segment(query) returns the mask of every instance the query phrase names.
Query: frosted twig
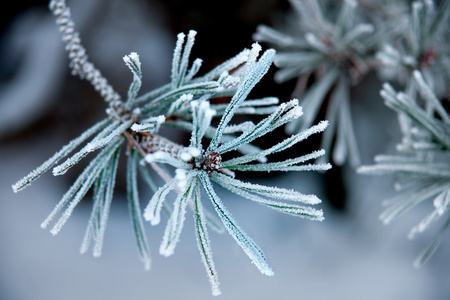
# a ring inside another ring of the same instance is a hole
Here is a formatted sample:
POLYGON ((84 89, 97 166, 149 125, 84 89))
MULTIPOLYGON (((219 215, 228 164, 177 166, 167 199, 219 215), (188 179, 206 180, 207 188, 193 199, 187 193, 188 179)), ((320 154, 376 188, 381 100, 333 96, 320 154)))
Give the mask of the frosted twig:
POLYGON ((69 53, 68 55, 70 59, 70 66, 74 75, 78 75, 83 79, 87 79, 93 86, 110 105, 116 105, 121 101, 120 97, 100 72, 88 59, 88 57, 79 37, 79 33, 75 29, 74 23, 71 16, 70 10, 66 5, 66 0, 51 0, 49 6, 50 9, 57 18, 57 23, 62 34, 62 38, 66 45, 66 49, 69 53))

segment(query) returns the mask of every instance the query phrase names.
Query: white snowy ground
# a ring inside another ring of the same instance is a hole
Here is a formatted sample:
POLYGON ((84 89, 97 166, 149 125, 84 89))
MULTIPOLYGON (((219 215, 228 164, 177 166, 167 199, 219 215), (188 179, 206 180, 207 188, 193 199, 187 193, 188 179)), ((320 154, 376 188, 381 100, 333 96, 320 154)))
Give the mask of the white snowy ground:
MULTIPOLYGON (((0 241, 0 299, 10 300, 135 299, 211 299, 209 284, 197 249, 191 215, 187 219, 178 248, 172 257, 164 258, 157 253, 164 226, 152 227, 148 224, 147 231, 152 251, 152 269, 146 273, 137 257, 137 251, 125 201, 116 197, 113 203, 102 256, 96 259, 89 254, 82 255, 78 252, 90 212, 89 198, 77 209, 61 232, 55 237, 39 226, 67 188, 65 181, 48 174, 19 194, 14 194, 9 185, 53 152, 52 145, 46 145, 42 140, 33 150, 24 155, 21 145, 0 148, 0 241)), ((259 272, 229 235, 210 232, 213 250, 222 290, 221 299, 335 299, 369 299, 398 300, 443 299, 441 294, 447 288, 437 286, 434 269, 427 267, 419 271, 412 268, 412 262, 419 249, 406 239, 407 227, 403 221, 386 228, 376 220, 380 209, 377 200, 372 205, 362 195, 351 216, 338 216, 324 204, 326 220, 322 222, 313 222, 288 216, 221 192, 224 201, 241 225, 262 248, 275 273, 274 277, 266 277, 259 272)), ((317 184, 311 179, 286 175, 277 179, 280 186, 292 187, 305 192, 317 191, 317 184)), ((363 177, 355 184, 368 186, 364 195, 384 187, 363 177)), ((273 181, 263 180, 269 184, 278 184, 273 181)))

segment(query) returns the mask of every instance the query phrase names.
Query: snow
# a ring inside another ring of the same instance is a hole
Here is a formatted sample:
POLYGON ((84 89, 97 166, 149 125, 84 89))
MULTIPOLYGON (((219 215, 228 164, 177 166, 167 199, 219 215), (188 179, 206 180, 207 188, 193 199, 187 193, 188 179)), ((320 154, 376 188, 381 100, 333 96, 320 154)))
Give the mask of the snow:
POLYGON ((187 171, 183 169, 176 169, 175 172, 175 178, 177 181, 177 187, 182 191, 186 189, 188 177, 187 175, 187 171))

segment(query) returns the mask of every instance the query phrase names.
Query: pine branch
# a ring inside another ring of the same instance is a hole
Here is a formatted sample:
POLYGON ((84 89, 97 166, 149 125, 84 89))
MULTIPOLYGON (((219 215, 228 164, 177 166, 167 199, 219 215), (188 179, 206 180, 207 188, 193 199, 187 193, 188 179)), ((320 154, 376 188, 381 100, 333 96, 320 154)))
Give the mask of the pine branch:
MULTIPOLYGON (((415 88, 409 96, 403 92, 397 92, 390 84, 384 84, 380 94, 385 99, 386 105, 397 111, 403 122, 403 132, 406 136, 397 149, 406 153, 401 152, 397 155, 380 155, 375 157, 375 165, 361 166, 357 171, 362 174, 375 175, 394 175, 400 181, 397 185, 399 192, 394 198, 383 201, 388 207, 379 217, 386 225, 423 201, 432 200, 435 209, 416 226, 412 228, 408 236, 412 238, 423 232, 444 215, 448 215, 450 184, 450 129, 449 116, 443 107, 441 102, 426 82, 421 72, 416 69, 413 73, 414 84, 410 87, 415 88), (421 96, 425 104, 421 108, 413 95, 421 96)), ((414 263, 414 267, 420 267, 428 260, 441 241, 449 223, 448 219, 439 231, 430 246, 421 253, 414 263)), ((416 6, 417 10, 423 9, 416 6)))
MULTIPOLYGON (((180 238, 188 207, 193 211, 198 246, 214 295, 220 294, 219 283, 213 260, 207 226, 218 232, 227 231, 262 273, 269 276, 273 274, 262 251, 239 225, 213 187, 213 181, 238 195, 283 213, 313 220, 323 220, 323 211, 308 206, 322 202, 314 195, 307 195, 292 190, 249 183, 235 179, 235 171, 324 171, 332 166, 327 163, 306 163, 326 154, 321 150, 276 162, 267 162, 271 154, 285 151, 314 134, 323 132, 328 125, 325 120, 313 126, 304 126, 303 130, 266 149, 261 149, 250 143, 280 127, 296 120, 304 114, 297 98, 280 104, 278 98, 270 97, 247 99, 253 88, 269 70, 276 55, 273 49, 265 50, 261 56, 262 47, 257 43, 197 78, 202 62, 200 58, 190 59, 197 32, 180 33, 174 48, 170 81, 161 87, 140 95, 143 72, 139 55, 133 52, 123 57, 124 64, 131 70, 132 79, 124 102, 89 60, 72 20, 69 8, 64 0, 51 0, 50 7, 57 20, 69 56, 71 73, 89 81, 109 105, 105 118, 70 142, 43 164, 12 186, 14 193, 22 190, 52 167, 54 175, 63 175, 84 159, 92 156, 87 165, 41 225, 45 229, 62 212, 50 231, 54 235, 59 233, 78 205, 91 189, 93 193, 92 209, 80 250, 85 253, 93 242, 93 256, 101 255, 116 179, 121 151, 126 148, 127 161, 126 174, 126 189, 131 222, 140 258, 146 270, 150 269, 151 261, 144 220, 156 225, 160 223, 162 210, 169 216, 159 251, 161 255, 168 256, 173 254, 180 238), (190 132, 189 146, 180 145, 163 136, 159 129, 164 126, 169 126, 183 132, 190 132), (140 206, 138 174, 153 194, 142 213, 140 206), (202 186, 214 208, 212 213, 202 206, 200 196, 202 186), (243 116, 259 116, 261 120, 254 123, 247 120, 236 123, 234 117, 237 113, 243 116), (216 97, 231 97, 228 104, 211 104, 216 97), (151 170, 166 182, 160 186, 155 185, 151 170), (169 204, 172 190, 176 194, 173 206, 169 204), (222 155, 228 153, 235 155, 222 162, 222 155), (215 118, 219 119, 217 128, 210 125, 215 118)), ((329 89, 338 75, 337 70, 325 83, 329 89)), ((363 29, 359 28, 346 39, 355 40, 363 29)), ((311 1, 313 11, 319 12, 318 7, 311 1)), ((315 18, 326 26, 325 20, 315 18)))

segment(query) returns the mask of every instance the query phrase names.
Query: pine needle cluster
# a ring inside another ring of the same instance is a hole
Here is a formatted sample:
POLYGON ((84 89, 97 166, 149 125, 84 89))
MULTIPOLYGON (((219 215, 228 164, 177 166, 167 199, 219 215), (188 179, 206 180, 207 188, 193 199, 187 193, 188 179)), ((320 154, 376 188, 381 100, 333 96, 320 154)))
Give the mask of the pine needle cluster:
POLYGON ((328 121, 319 122, 265 149, 252 145, 253 141, 301 117, 304 113, 296 99, 280 104, 277 98, 248 99, 250 92, 270 68, 276 53, 270 49, 262 53, 262 47, 256 43, 203 75, 198 76, 202 61, 199 57, 190 62, 190 54, 195 41, 196 31, 178 35, 173 57, 170 83, 141 95, 142 73, 139 55, 133 52, 122 58, 134 76, 124 101, 90 60, 72 21, 70 10, 64 0, 52 0, 49 7, 56 17, 69 56, 72 73, 90 82, 107 103, 106 117, 71 141, 46 161, 12 186, 15 192, 22 190, 51 168, 54 176, 62 175, 85 158, 92 157, 89 163, 41 225, 55 235, 60 232, 77 206, 89 191, 93 190, 93 207, 81 248, 82 253, 86 252, 93 241, 93 256, 100 256, 116 181, 120 156, 127 156, 126 181, 129 209, 140 257, 146 269, 150 269, 151 261, 144 220, 153 225, 160 224, 162 211, 169 216, 159 252, 166 257, 172 255, 179 240, 188 207, 193 211, 198 247, 215 296, 220 294, 219 283, 213 260, 208 230, 227 231, 264 275, 274 275, 262 251, 239 225, 215 191, 214 184, 219 185, 240 196, 283 213, 319 221, 324 219, 322 210, 310 207, 321 202, 315 195, 307 195, 293 190, 256 184, 239 180, 236 173, 244 172, 297 171, 324 171, 332 167, 327 163, 314 163, 314 160, 324 155, 324 149, 309 154, 278 161, 270 161, 270 154, 281 152, 326 129, 328 121), (166 126, 190 134, 190 145, 180 145, 161 135, 160 128, 166 126), (152 197, 142 210, 139 194, 138 175, 154 193, 152 197), (261 120, 255 123, 249 120, 234 123, 236 114, 261 116, 261 120), (203 207, 202 194, 206 194, 216 214, 203 207), (157 187, 152 172, 163 179, 166 184, 157 187), (230 97, 228 104, 219 104, 213 99, 230 97), (172 204, 168 201, 171 190, 177 194, 172 204), (218 127, 212 125, 212 120, 218 120, 218 127))

